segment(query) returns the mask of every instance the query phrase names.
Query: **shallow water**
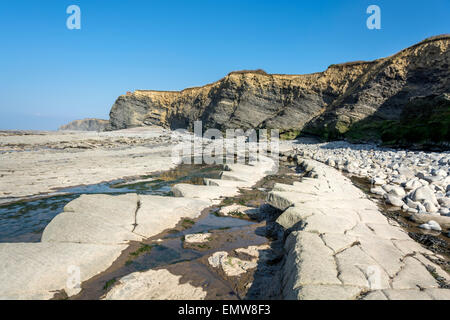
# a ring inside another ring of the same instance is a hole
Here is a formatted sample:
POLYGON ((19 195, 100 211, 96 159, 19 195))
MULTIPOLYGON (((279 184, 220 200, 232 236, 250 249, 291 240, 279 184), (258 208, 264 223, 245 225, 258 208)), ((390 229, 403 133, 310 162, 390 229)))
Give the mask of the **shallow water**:
POLYGON ((205 213, 195 221, 191 220, 187 227, 182 221, 176 228, 167 231, 160 235, 139 243, 132 244, 110 268, 101 274, 83 283, 81 293, 70 299, 98 299, 105 295, 115 282, 126 275, 136 272, 146 271, 152 269, 164 268, 175 274, 182 276, 185 280, 195 284, 200 281, 203 289, 207 291, 211 298, 236 299, 240 297, 233 287, 219 275, 209 268, 205 259, 215 251, 229 251, 237 248, 265 244, 270 241, 264 236, 265 222, 259 222, 229 217, 216 216, 213 211, 205 213), (184 234, 211 232, 211 237, 207 242, 188 244, 184 242, 184 234))
MULTIPOLYGON (((268 191, 261 191, 260 186, 269 191, 275 182, 286 181, 298 181, 298 177, 284 174, 293 172, 293 168, 283 167, 277 175, 267 177, 261 181, 250 190, 242 190, 239 195, 224 199, 220 205, 228 205, 232 203, 260 207, 263 219, 246 217, 216 216, 218 207, 214 206, 205 210, 199 218, 193 220, 189 219, 184 219, 175 227, 149 239, 139 242, 132 243, 113 264, 110 268, 82 284, 82 292, 70 299, 98 299, 104 296, 119 279, 134 272, 141 272, 153 269, 166 269, 171 273, 181 277, 180 283, 190 282, 193 286, 202 287, 207 293, 207 299, 245 299, 253 297, 265 298, 269 295, 256 296, 262 294, 254 288, 252 283, 258 284, 263 283, 268 284, 274 276, 275 269, 279 267, 276 261, 272 267, 266 266, 260 269, 260 266, 238 277, 231 277, 225 276, 217 269, 210 267, 207 258, 216 251, 225 251, 233 255, 234 249, 257 245, 269 244, 272 248, 272 243, 267 236, 268 220, 274 220, 282 212, 273 208, 269 208, 263 205, 268 191), (184 243, 184 235, 209 232, 211 236, 208 240, 202 243, 184 243)), ((55 296, 56 299, 64 298, 64 296, 55 296)))
POLYGON ((65 205, 83 194, 108 194, 115 195, 127 193, 149 194, 154 195, 167 196, 171 196, 171 187, 175 184, 180 183, 203 184, 203 178, 218 178, 220 172, 222 168, 218 166, 194 165, 182 165, 174 169, 166 172, 147 176, 83 186, 72 187, 58 190, 55 195, 47 196, 0 205, 0 242, 39 242, 43 231, 49 222, 57 215, 62 212, 65 205), (143 179, 154 179, 150 181, 134 183, 132 182, 143 179))

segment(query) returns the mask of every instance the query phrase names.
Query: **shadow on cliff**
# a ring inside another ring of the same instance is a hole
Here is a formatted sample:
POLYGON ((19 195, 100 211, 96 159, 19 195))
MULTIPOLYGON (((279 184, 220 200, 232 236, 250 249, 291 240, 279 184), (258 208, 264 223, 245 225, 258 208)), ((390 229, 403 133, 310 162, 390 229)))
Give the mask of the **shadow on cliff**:
MULTIPOLYGON (((450 149, 450 95, 446 93, 438 95, 429 95, 410 99, 403 90, 386 100, 375 113, 361 120, 349 125, 334 119, 327 127, 322 122, 321 127, 311 130, 318 136, 327 141, 345 140, 352 143, 372 143, 387 147, 429 151, 441 151, 450 149), (400 103, 406 99, 411 100, 407 103, 400 103)), ((322 147, 332 149, 342 147, 335 144, 327 144, 322 147)), ((361 149, 357 146, 347 146, 352 149, 361 149)), ((314 124, 309 123, 309 132, 314 124)), ((303 143, 301 137, 299 142, 303 143)))

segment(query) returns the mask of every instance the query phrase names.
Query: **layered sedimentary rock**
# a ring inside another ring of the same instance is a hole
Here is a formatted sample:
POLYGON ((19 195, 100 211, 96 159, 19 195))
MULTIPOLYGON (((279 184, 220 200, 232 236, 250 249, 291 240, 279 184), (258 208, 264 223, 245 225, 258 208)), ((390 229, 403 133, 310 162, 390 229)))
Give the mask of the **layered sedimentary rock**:
POLYGON ((448 273, 432 261, 438 261, 438 255, 416 243, 395 221, 386 218, 379 210, 376 204, 366 197, 364 193, 353 185, 349 179, 341 175, 336 170, 315 161, 302 159, 297 155, 297 162, 305 171, 305 177, 292 185, 277 183, 269 194, 267 201, 273 206, 284 211, 276 221, 282 228, 286 237, 285 248, 286 255, 282 273, 282 298, 298 300, 349 299, 367 299, 382 300, 415 299, 419 300, 448 299, 450 293, 447 284, 450 279, 448 273))
POLYGON ((60 127, 59 130, 81 131, 105 131, 106 127, 108 126, 109 122, 108 120, 96 119, 84 119, 80 120, 75 120, 67 124, 60 127))
POLYGON ((449 72, 450 55, 448 49, 450 42, 450 35, 443 35, 425 40, 392 56, 368 62, 364 61, 332 65, 324 72, 302 75, 290 75, 268 74, 261 70, 233 72, 217 82, 200 87, 187 89, 177 92, 167 92, 140 90, 120 96, 111 109, 109 129, 113 130, 136 126, 151 125, 159 125, 172 128, 187 127, 191 129, 194 121, 201 120, 206 128, 275 128, 283 130, 305 131, 322 135, 324 131, 336 131, 344 134, 352 124, 371 116, 386 120, 399 119, 403 108, 413 97, 440 95, 450 91, 449 72))

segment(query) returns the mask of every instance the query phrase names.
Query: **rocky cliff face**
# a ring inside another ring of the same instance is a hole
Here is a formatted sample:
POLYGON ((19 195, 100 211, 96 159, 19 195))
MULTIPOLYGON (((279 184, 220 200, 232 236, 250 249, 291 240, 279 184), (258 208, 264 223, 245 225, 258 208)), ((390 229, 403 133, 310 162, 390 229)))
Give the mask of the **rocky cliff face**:
POLYGON ((105 131, 108 125, 109 127, 109 122, 108 120, 96 119, 85 119, 81 120, 76 120, 69 123, 60 127, 58 130, 84 131, 105 131))
POLYGON ((206 128, 214 127, 219 129, 234 128, 273 128, 300 131, 316 134, 333 131, 344 133, 355 123, 370 116, 382 119, 399 119, 403 107, 411 98, 433 94, 438 95, 450 91, 449 53, 450 35, 443 35, 425 40, 390 57, 368 62, 357 62, 333 65, 323 72, 303 75, 289 75, 267 74, 262 70, 233 72, 217 82, 201 87, 185 89, 179 92, 167 92, 139 90, 119 97, 111 109, 109 129, 115 130, 134 126, 157 125, 173 128, 186 127, 191 128, 194 120, 202 120, 206 128))

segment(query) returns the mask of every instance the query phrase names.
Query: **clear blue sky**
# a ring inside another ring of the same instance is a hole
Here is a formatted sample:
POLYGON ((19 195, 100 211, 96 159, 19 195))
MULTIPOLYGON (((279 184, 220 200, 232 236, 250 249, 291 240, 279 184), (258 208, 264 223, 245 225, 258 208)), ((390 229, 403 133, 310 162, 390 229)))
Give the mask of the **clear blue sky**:
POLYGON ((298 1, 230 0, 150 1, 138 0, 26 1, 16 0, 0 2, 0 129, 54 129, 71 120, 89 117, 108 118, 110 108, 119 94, 138 89, 176 90, 216 81, 232 70, 261 68, 270 73, 300 74, 321 71, 331 64, 356 60, 370 60, 390 55, 429 36, 450 32, 450 0, 372 0, 298 1), (382 30, 370 30, 366 28, 366 9, 371 3, 381 7, 382 30), (81 9, 81 30, 67 30, 66 25, 66 7, 76 3, 81 9))

